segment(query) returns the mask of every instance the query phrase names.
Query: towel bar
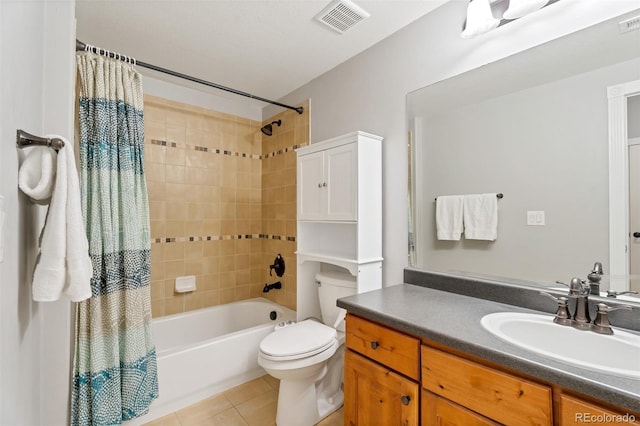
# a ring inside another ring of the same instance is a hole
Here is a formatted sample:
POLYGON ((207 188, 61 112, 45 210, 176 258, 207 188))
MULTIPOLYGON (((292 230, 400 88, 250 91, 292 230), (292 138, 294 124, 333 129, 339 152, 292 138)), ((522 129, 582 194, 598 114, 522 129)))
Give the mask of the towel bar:
POLYGON ((22 148, 32 146, 45 146, 50 147, 58 151, 64 147, 64 141, 58 138, 49 138, 39 137, 28 133, 18 128, 16 136, 16 144, 18 148, 22 148))
MULTIPOLYGON (((499 199, 501 199, 505 196, 501 193, 497 193, 496 196, 499 199)), ((437 200, 438 197, 435 197, 434 200, 437 200)))

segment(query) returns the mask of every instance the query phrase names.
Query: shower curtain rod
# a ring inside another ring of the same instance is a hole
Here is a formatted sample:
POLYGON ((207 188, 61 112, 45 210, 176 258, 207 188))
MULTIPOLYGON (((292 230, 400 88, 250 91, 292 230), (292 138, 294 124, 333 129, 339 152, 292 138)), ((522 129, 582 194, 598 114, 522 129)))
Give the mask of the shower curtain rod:
POLYGON ((187 80, 204 85, 253 99, 293 110, 303 115, 304 107, 295 107, 254 95, 235 89, 184 74, 154 65, 130 58, 120 54, 90 45, 88 45, 76 39, 76 51, 81 51, 90 50, 94 53, 116 59, 123 59, 125 58, 136 65, 169 75, 187 80))

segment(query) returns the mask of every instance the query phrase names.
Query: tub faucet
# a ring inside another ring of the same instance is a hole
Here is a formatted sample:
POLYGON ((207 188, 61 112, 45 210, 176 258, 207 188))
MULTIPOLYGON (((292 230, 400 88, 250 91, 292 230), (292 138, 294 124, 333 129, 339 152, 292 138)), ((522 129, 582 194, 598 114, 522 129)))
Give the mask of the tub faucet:
POLYGON ((274 289, 281 289, 282 287, 282 283, 279 281, 276 282, 272 284, 269 284, 265 283, 265 285, 263 289, 263 293, 266 293, 274 289))

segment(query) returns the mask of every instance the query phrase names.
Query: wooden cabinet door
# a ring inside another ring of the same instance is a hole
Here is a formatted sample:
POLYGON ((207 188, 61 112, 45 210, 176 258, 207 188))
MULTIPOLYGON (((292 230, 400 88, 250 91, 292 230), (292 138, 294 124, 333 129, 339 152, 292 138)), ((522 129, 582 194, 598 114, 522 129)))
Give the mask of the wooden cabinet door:
POLYGON ((324 212, 326 209, 326 187, 322 187, 325 182, 324 175, 324 152, 317 152, 298 157, 297 166, 297 176, 298 220, 321 220, 326 216, 324 212))
POLYGON ((617 424, 626 425, 640 425, 640 418, 633 414, 620 412, 615 412, 602 407, 562 393, 560 400, 560 419, 559 426, 575 426, 587 424, 604 426, 617 424))
POLYGON ((419 421, 419 385, 389 369, 351 351, 346 349, 345 354, 344 377, 344 425, 349 426, 417 426, 419 421))
POLYGON ((358 174, 357 149, 357 145, 353 143, 329 149, 325 152, 325 173, 326 193, 327 201, 326 208, 327 220, 353 221, 357 220, 358 185, 357 178, 358 174))
POLYGON ((421 426, 497 426, 500 424, 490 420, 485 417, 473 412, 446 399, 440 397, 423 389, 421 396, 421 426))

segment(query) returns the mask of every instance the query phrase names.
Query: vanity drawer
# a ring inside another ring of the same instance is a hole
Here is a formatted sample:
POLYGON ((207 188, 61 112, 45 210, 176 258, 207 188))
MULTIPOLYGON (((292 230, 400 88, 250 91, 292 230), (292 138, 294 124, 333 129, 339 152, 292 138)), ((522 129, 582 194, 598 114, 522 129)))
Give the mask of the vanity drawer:
POLYGON ((353 315, 348 314, 346 321, 346 347, 364 355, 376 361, 417 381, 419 380, 419 360, 420 340, 353 315))
POLYGON ((540 425, 552 425, 552 393, 551 388, 499 371, 427 346, 422 346, 421 352, 422 374, 421 384, 425 389, 498 422, 509 425, 523 424, 540 425))

